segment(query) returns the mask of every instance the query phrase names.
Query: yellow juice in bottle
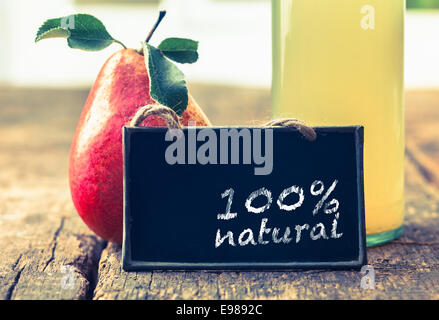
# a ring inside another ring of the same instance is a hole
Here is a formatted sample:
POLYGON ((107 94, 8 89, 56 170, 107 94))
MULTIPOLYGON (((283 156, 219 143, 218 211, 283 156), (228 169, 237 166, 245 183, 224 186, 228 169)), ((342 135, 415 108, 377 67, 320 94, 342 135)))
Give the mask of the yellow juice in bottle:
POLYGON ((365 205, 367 240, 368 245, 383 243, 397 237, 402 229, 404 213, 404 120, 403 93, 403 48, 405 0, 272 0, 273 32, 273 118, 291 117, 300 119, 313 126, 330 126, 361 125, 365 127, 364 171, 365 177, 365 205))

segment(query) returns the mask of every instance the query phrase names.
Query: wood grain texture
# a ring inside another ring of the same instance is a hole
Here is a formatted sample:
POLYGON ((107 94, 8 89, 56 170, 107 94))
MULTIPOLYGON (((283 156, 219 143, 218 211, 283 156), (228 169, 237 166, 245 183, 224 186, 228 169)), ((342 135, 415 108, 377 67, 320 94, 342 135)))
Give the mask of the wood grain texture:
POLYGON ((415 166, 407 162, 407 214, 405 231, 400 239, 390 244, 368 249, 369 261, 376 273, 376 290, 364 290, 360 288, 362 274, 358 271, 333 271, 243 272, 124 272, 121 268, 121 252, 119 246, 109 245, 103 252, 99 266, 99 276, 93 299, 251 299, 439 299, 439 229, 438 198, 426 189, 424 183, 415 166))
POLYGON ((419 169, 420 173, 423 175, 427 182, 433 185, 439 190, 439 91, 411 91, 406 93, 406 119, 408 156, 419 169))
POLYGON ((0 90, 0 164, 3 169, 0 172, 0 281, 0 299, 84 299, 90 297, 96 275, 96 267, 104 242, 89 231, 76 214, 70 199, 67 180, 67 163, 69 146, 80 109, 79 103, 85 98, 84 92, 25 90, 0 90), (63 268, 71 265, 75 284, 72 288, 68 286, 61 287, 61 282, 67 274, 63 268))
MULTIPOLYGON (((439 91, 408 92, 407 97, 407 136, 408 144, 406 174, 406 227, 402 237, 390 244, 368 249, 369 260, 376 272, 376 290, 360 290, 361 273, 357 271, 232 272, 174 272, 128 273, 121 270, 121 252, 119 246, 106 243, 89 231, 77 215, 71 203, 67 180, 67 167, 68 151, 79 114, 87 96, 87 90, 51 90, 2 88, 0 94, 0 237, 0 299, 311 299, 439 299, 439 190, 435 182, 439 176, 436 167, 439 162, 439 91), (71 266, 74 274, 74 288, 63 288, 63 267, 71 266)), ((270 117, 269 90, 236 88, 202 85, 194 85, 189 89, 215 125, 253 125, 262 123, 270 117)))

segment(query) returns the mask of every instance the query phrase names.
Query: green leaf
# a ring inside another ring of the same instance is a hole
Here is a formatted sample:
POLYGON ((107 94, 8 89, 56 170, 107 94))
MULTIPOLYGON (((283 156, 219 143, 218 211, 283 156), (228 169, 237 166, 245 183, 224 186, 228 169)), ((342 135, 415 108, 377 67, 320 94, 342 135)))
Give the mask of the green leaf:
POLYGON ((116 42, 125 47, 122 43, 115 39, 109 34, 101 21, 91 15, 85 14, 76 14, 60 18, 49 19, 40 27, 35 38, 35 42, 45 39, 52 38, 66 38, 68 43, 69 47, 89 51, 96 51, 101 50, 116 42))
POLYGON ((185 110, 188 104, 188 92, 184 75, 177 67, 177 66, 167 59, 164 56, 160 50, 145 42, 143 44, 144 56, 150 80, 150 96, 157 102, 174 110, 177 114, 181 116, 185 110))
POLYGON ((179 38, 168 38, 161 42, 161 43, 158 47, 166 57, 175 61, 179 63, 195 63, 198 59, 198 42, 189 39, 179 38))

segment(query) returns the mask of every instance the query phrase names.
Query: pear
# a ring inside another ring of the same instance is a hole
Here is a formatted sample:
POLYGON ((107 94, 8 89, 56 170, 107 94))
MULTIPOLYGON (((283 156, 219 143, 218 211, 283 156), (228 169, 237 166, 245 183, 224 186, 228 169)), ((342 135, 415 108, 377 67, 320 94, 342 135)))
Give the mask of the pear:
MULTIPOLYGON (((156 48, 149 44, 152 35, 166 14, 166 11, 160 11, 158 20, 143 43, 144 50, 128 49, 123 43, 110 35, 101 21, 90 14, 78 14, 46 20, 38 30, 35 41, 53 38, 65 38, 69 47, 89 51, 96 51, 104 49, 115 42, 124 48, 113 54, 102 67, 92 87, 81 114, 71 147, 69 161, 69 184, 73 202, 80 216, 90 229, 106 240, 121 244, 123 236, 123 170, 122 127, 128 125, 138 110, 143 106, 157 104, 151 95, 168 107, 175 108, 187 103, 187 107, 178 110, 181 124, 186 127, 189 122, 195 122, 197 126, 210 126, 209 120, 187 90, 184 76, 170 60, 180 63, 194 63, 198 58, 198 42, 189 39, 175 38, 167 38, 156 48), (173 82, 172 90, 156 90, 150 87, 151 82, 163 89, 162 78, 167 80, 163 88, 169 87, 169 81, 173 82), (147 69, 145 55, 150 59, 155 59, 152 68, 157 67, 150 74, 147 69)), ((166 121, 156 116, 149 116, 139 125, 146 126, 166 126, 166 121)))
MULTIPOLYGON (((82 112, 71 147, 69 163, 69 180, 72 199, 77 211, 83 220, 96 234, 109 241, 117 243, 122 243, 123 227, 123 174, 122 127, 128 124, 139 108, 149 104, 155 104, 149 93, 149 79, 143 55, 132 49, 122 49, 112 55, 103 66, 89 94, 82 112)), ((198 126, 210 126, 209 120, 189 93, 189 103, 180 120, 183 125, 188 125, 188 121, 195 121, 198 126)), ((155 116, 151 116, 142 122, 142 126, 167 126, 162 119, 155 116)))

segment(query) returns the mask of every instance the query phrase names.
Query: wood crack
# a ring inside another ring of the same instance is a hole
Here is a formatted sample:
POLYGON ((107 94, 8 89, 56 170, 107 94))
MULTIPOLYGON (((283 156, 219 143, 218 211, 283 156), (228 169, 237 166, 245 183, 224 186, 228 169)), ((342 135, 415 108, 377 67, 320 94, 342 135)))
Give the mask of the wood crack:
MULTIPOLYGON (((25 267, 22 267, 17 273, 14 279, 12 284, 9 287, 6 294, 5 300, 11 300, 13 294, 17 284, 18 284, 19 281, 22 273, 25 267)), ((21 258, 21 255, 20 256, 21 258)))
POLYGON ((434 187, 436 191, 439 189, 439 173, 435 165, 430 158, 425 155, 416 147, 414 143, 408 140, 407 143, 406 154, 411 163, 415 166, 420 175, 423 177, 426 182, 434 187))
POLYGON ((12 270, 16 270, 15 269, 19 263, 23 255, 22 252, 17 259, 13 264, 12 267, 11 265, 12 270))
POLYGON ((147 285, 147 289, 145 297, 145 299, 148 299, 149 293, 150 291, 151 293, 151 287, 153 279, 154 271, 151 271, 150 273, 150 277, 149 281, 147 285))
POLYGON ((54 234, 52 242, 51 255, 51 256, 46 262, 44 267, 42 271, 44 272, 50 263, 54 260, 55 256, 55 252, 57 245, 57 240, 60 233, 63 227, 64 227, 65 217, 62 217, 61 220, 59 227, 57 229, 54 234))
POLYGON ((418 241, 404 240, 394 240, 393 239, 392 244, 410 245, 430 246, 435 246, 439 245, 439 242, 418 241))
POLYGON ((95 295, 95 290, 98 283, 99 271, 99 265, 101 258, 103 250, 104 251, 108 244, 106 241, 102 243, 104 244, 98 242, 96 245, 95 250, 95 260, 94 258, 95 263, 93 264, 89 273, 88 274, 84 274, 84 276, 89 282, 89 286, 86 294, 85 299, 89 300, 93 300, 93 299, 95 295))

